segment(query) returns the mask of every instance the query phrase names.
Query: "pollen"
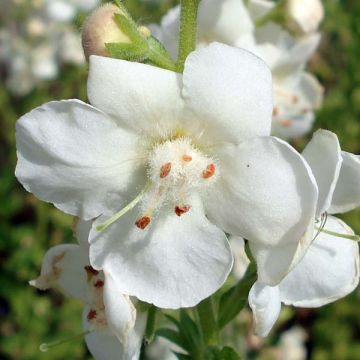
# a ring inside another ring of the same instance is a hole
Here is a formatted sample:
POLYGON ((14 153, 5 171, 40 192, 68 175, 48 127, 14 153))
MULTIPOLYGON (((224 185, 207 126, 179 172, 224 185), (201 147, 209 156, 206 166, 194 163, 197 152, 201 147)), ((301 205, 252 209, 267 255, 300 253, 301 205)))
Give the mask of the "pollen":
POLYGON ((202 173, 202 177, 205 179, 207 179, 211 177, 215 174, 215 170, 216 170, 215 164, 211 163, 211 165, 210 163, 202 173))
POLYGON ((102 288, 104 285, 104 281, 102 280, 98 280, 94 283, 94 287, 97 288, 102 288))
POLYGON ((182 156, 182 160, 186 162, 188 162, 192 161, 192 156, 185 154, 182 156))
POLYGON ((151 218, 147 216, 144 216, 140 218, 135 222, 135 224, 138 228, 142 230, 146 228, 150 223, 151 222, 151 218))
POLYGON ((175 211, 176 215, 180 217, 182 215, 185 213, 186 213, 190 210, 191 206, 189 205, 179 205, 175 207, 175 211))
POLYGON ((92 309, 88 312, 87 317, 88 320, 92 320, 96 318, 97 314, 96 310, 92 309))
POLYGON ((168 176, 171 170, 172 164, 169 162, 161 166, 160 171, 160 178, 164 178, 168 176))

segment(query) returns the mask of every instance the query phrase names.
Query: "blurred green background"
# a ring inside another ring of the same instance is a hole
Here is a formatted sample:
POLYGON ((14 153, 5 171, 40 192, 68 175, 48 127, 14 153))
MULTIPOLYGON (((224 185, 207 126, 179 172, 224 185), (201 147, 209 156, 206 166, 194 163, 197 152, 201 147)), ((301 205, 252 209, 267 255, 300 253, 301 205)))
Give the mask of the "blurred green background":
MULTIPOLYGON (((74 300, 65 298, 57 292, 40 292, 29 286, 28 281, 36 277, 39 272, 43 255, 49 247, 66 242, 74 242, 71 229, 72 218, 63 214, 52 206, 38 201, 18 184, 14 176, 14 169, 16 161, 14 130, 16 119, 33 108, 50 100, 70 98, 79 98, 86 101, 86 68, 62 66, 59 79, 41 83, 26 97, 12 97, 0 82, 0 260, 1 264, 0 279, 0 359, 55 359, 91 359, 82 340, 77 340, 63 345, 45 354, 38 350, 40 343, 65 338, 81 331, 81 304, 74 300)), ((325 128, 336 132, 344 150, 360 154, 360 1, 350 0, 339 1, 325 0, 326 17, 321 29, 323 36, 320 48, 309 64, 310 71, 316 74, 326 89, 324 107, 318 112, 315 128, 325 128)), ((286 308, 283 312, 282 319, 265 343, 252 346, 248 353, 249 357, 255 359, 277 359, 273 348, 277 346, 281 332, 299 323, 307 333, 306 345, 309 359, 320 360, 360 360, 360 293, 357 289, 352 295, 338 302, 315 310, 286 308)), ((161 16, 175 1, 154 1, 128 0, 127 4, 135 19, 144 24, 159 20, 161 16)), ((342 218, 360 234, 360 211, 353 211, 342 218)), ((242 334, 229 335, 240 345, 242 334)), ((304 139, 295 144, 299 149, 306 143, 304 139)), ((79 28, 83 17, 79 17, 76 21, 79 28)), ((246 317, 238 321, 247 321, 246 317)))

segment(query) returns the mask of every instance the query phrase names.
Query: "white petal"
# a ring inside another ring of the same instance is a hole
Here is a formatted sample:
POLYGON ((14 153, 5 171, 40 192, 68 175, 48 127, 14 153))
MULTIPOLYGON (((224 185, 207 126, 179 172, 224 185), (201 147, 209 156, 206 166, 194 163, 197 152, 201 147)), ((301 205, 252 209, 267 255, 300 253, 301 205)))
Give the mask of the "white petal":
POLYGON ((91 229, 92 225, 92 221, 85 221, 81 220, 77 223, 76 228, 76 237, 80 245, 81 246, 86 249, 88 249, 89 245, 88 238, 89 240, 89 233, 91 229))
POLYGON ((297 258, 307 247, 311 241, 313 221, 317 199, 317 187, 310 169, 303 158, 291 147, 286 143, 278 139, 270 137, 260 137, 235 146, 224 147, 222 151, 218 153, 220 169, 220 176, 212 193, 206 197, 206 213, 214 223, 227 232, 241 236, 248 240, 252 251, 257 261, 260 281, 273 285, 277 284, 287 272, 297 258))
MULTIPOLYGON (((302 307, 319 307, 334 301, 345 296, 354 290, 359 282, 359 248, 357 242, 350 240, 334 236, 321 232, 316 238, 309 248, 301 262, 289 273, 279 285, 281 296, 281 300, 286 304, 302 307)), ((325 225, 325 229, 347 235, 353 235, 354 233, 345 223, 335 217, 329 216, 325 225)))
POLYGON ((167 135, 176 128, 183 108, 183 102, 180 95, 181 87, 181 75, 174 72, 143 64, 98 56, 91 56, 88 83, 88 96, 91 104, 117 119, 120 124, 125 124, 139 133, 143 131, 155 137, 167 135))
POLYGON ((277 286, 273 287, 268 286, 257 281, 252 287, 249 293, 249 304, 252 310, 255 326, 255 334, 261 337, 266 337, 269 333, 279 316, 281 308, 281 305, 279 293, 279 289, 277 286))
POLYGON ((25 115, 18 121, 16 130, 18 163, 16 169, 16 176, 26 189, 42 200, 52 203, 61 210, 84 219, 94 218, 114 206, 118 207, 125 190, 134 182, 135 170, 139 163, 136 156, 137 137, 128 131, 119 127, 115 121, 96 109, 86 104, 76 100, 50 102, 36 109, 25 115))
POLYGON ((246 272, 249 264, 250 264, 250 260, 247 256, 245 249, 245 244, 244 239, 238 236, 230 236, 229 241, 232 252, 234 257, 234 261, 233 272, 235 276, 235 278, 239 280, 242 279, 246 272))
POLYGON ((239 37, 253 31, 254 26, 247 10, 242 1, 234 0, 202 0, 199 5, 198 24, 198 36, 200 41, 203 39, 212 39, 229 45, 233 45, 239 37))
POLYGON ((259 135, 269 135, 271 126, 272 96, 271 73, 262 60, 245 50, 218 43, 214 43, 209 46, 191 53, 186 60, 183 80, 184 84, 183 93, 188 113, 185 119, 188 126, 196 126, 195 132, 202 133, 203 141, 208 137, 214 146, 214 138, 220 142, 229 141, 237 143, 249 138, 259 135))
POLYGON ((121 295, 122 293, 118 287, 117 282, 110 273, 105 272, 104 299, 104 303, 106 311, 106 317, 108 325, 112 332, 112 333, 116 335, 122 344, 126 345, 128 336, 135 324, 136 314, 136 310, 134 306, 127 295, 121 295))
POLYGON ((80 246, 71 244, 53 246, 47 252, 44 257, 40 276, 35 280, 30 281, 31 285, 43 290, 55 287, 69 296, 71 296, 85 301, 87 294, 87 278, 84 266, 89 265, 88 254, 83 252, 80 246))
POLYGON ((328 209, 331 203, 334 191, 339 175, 342 162, 341 151, 339 142, 337 136, 333 133, 329 131, 321 129, 314 133, 313 137, 304 150, 302 154, 303 156, 310 166, 317 182, 319 192, 319 196, 316 213, 316 217, 318 217, 328 209))
MULTIPOLYGON (((85 336, 86 343, 89 349, 89 350, 96 360, 138 360, 140 355, 142 340, 146 323, 146 318, 142 313, 137 320, 136 324, 129 334, 128 340, 126 345, 122 344, 116 336, 112 334, 110 330, 106 328, 96 330, 85 336)), ((85 330, 89 329, 90 327, 86 317, 89 311, 89 307, 85 307, 83 314, 83 325, 85 330)))
POLYGON ((343 163, 341 168, 339 177, 333 196, 331 206, 328 213, 342 213, 350 211, 360 206, 360 156, 356 155, 346 152, 342 152, 343 163))
POLYGON ((180 217, 176 216, 173 209, 166 209, 157 215, 145 230, 138 229, 134 224, 139 215, 136 210, 125 216, 102 232, 97 232, 95 226, 104 219, 99 219, 95 224, 90 236, 90 256, 92 265, 96 268, 101 268, 117 282, 117 287, 122 293, 135 296, 142 300, 163 308, 170 308, 189 307, 193 306, 216 291, 226 279, 232 267, 232 257, 228 242, 223 232, 209 222, 204 215, 200 205, 195 200, 191 202, 192 209, 180 217))

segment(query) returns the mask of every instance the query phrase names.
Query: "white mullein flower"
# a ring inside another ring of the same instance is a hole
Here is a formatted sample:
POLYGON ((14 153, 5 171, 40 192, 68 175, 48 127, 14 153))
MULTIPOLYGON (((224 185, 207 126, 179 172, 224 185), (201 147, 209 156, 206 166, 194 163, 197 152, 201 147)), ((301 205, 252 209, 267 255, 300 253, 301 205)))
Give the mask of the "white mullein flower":
MULTIPOLYGON (((256 281, 249 294, 249 301, 254 316, 256 333, 261 336, 266 336, 278 318, 282 303, 302 307, 319 307, 344 297, 355 289, 359 282, 359 247, 357 242, 346 238, 354 236, 354 232, 341 220, 331 215, 329 215, 323 229, 317 220, 314 232, 314 239, 304 257, 290 273, 282 280, 278 286, 272 287, 266 285, 260 281, 256 281)), ((304 151, 303 155, 312 169, 319 187, 319 197, 315 219, 320 219, 322 213, 327 212, 331 214, 352 210, 360 205, 360 191, 358 186, 360 179, 360 160, 358 156, 341 151, 336 135, 328 131, 318 130, 304 151)))
POLYGON ((91 228, 91 222, 80 222, 77 227, 77 237, 80 245, 70 244, 58 245, 52 248, 45 254, 41 270, 41 274, 37 279, 30 281, 31 285, 43 290, 51 288, 57 288, 66 295, 76 298, 84 302, 83 321, 85 340, 90 351, 96 360, 138 360, 146 322, 145 314, 136 314, 136 310, 128 296, 121 294, 111 276, 91 268, 89 260, 89 246, 87 241, 89 232, 91 228))
POLYGON ((17 123, 17 148, 18 160, 16 175, 25 188, 43 200, 54 203, 59 209, 85 219, 97 218, 90 234, 90 260, 95 269, 102 269, 116 280, 122 293, 135 296, 144 301, 166 308, 190 307, 215 292, 223 284, 232 266, 232 256, 224 231, 248 239, 258 265, 259 278, 264 282, 273 285, 277 284, 302 256, 312 237, 317 188, 311 172, 303 158, 285 142, 269 136, 272 110, 271 75, 263 61, 244 50, 215 43, 210 46, 191 53, 186 61, 183 75, 147 65, 91 55, 88 91, 91 106, 77 100, 50 102, 23 116, 17 123))

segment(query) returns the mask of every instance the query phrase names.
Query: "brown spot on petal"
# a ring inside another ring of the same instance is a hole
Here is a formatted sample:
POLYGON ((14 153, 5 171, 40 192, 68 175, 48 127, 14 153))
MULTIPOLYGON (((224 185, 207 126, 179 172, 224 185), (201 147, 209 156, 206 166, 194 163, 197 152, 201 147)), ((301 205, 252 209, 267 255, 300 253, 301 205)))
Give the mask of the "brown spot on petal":
POLYGON ((163 165, 162 166, 160 170, 160 178, 164 178, 168 176, 171 170, 172 165, 171 164, 169 161, 168 163, 167 163, 163 165))
POLYGON ((96 318, 97 314, 96 310, 92 309, 91 309, 87 315, 87 319, 90 320, 92 320, 96 318))
POLYGON ((92 267, 93 266, 87 265, 89 266, 85 266, 84 268, 87 273, 93 275, 98 275, 99 273, 100 272, 92 267))
POLYGON ((94 283, 94 287, 98 288, 102 288, 104 285, 104 281, 102 280, 98 280, 94 283))
POLYGON ((210 163, 202 173, 202 177, 205 179, 212 177, 215 173, 216 167, 214 166, 216 165, 212 163, 211 165, 210 163))
POLYGON ((186 213, 190 210, 191 206, 189 205, 179 205, 175 207, 175 212, 177 216, 181 216, 182 214, 186 213))
POLYGON ((150 217, 146 216, 144 216, 142 217, 135 222, 135 223, 138 228, 143 230, 144 229, 149 225, 151 221, 150 217))

